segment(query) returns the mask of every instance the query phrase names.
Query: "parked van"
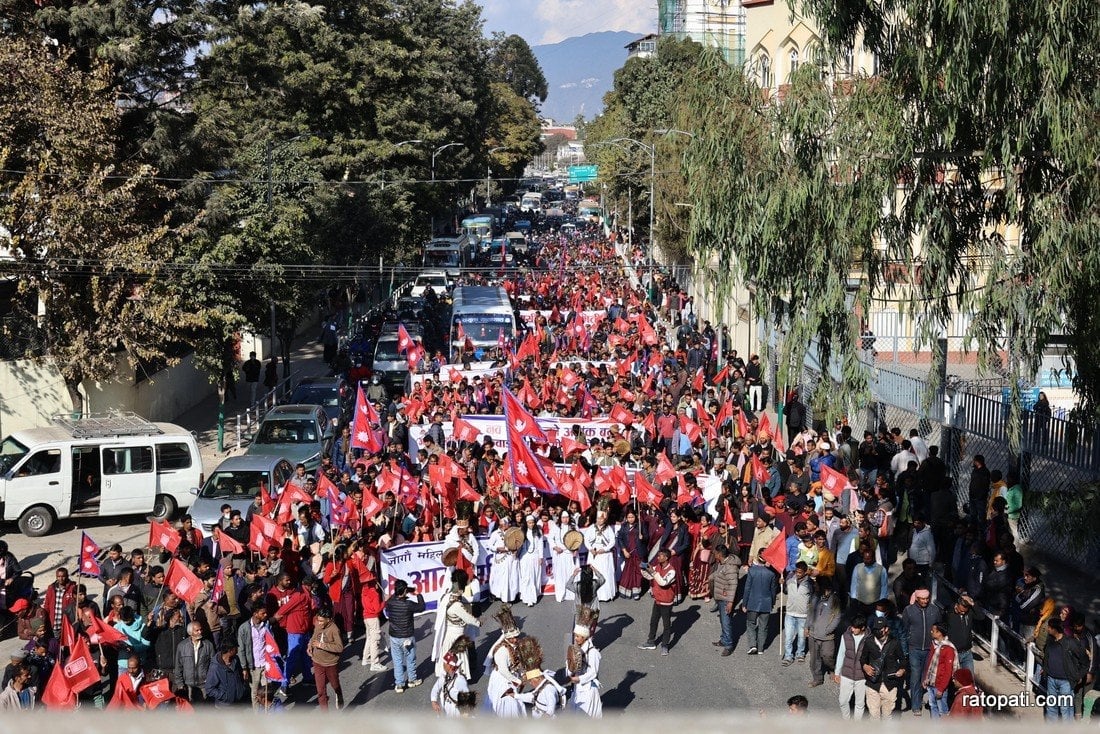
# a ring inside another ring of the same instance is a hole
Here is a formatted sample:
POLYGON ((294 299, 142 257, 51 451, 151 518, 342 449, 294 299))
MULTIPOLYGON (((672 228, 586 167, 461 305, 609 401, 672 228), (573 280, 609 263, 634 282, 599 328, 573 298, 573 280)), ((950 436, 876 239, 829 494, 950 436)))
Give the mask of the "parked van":
POLYGON ((56 417, 51 426, 17 431, 0 442, 0 518, 17 522, 21 532, 33 538, 48 534, 56 520, 71 517, 100 517, 142 514, 158 519, 170 519, 179 508, 190 506, 194 498, 190 490, 203 484, 203 469, 197 441, 190 432, 174 424, 150 422, 132 413, 88 415, 81 418, 56 417))

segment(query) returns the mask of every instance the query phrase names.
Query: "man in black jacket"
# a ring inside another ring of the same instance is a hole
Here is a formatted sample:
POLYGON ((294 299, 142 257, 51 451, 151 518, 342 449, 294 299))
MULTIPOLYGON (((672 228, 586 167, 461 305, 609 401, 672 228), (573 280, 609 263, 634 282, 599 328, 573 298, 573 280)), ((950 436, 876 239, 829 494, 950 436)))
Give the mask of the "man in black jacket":
POLYGON ((187 632, 184 622, 183 611, 179 608, 172 608, 162 605, 155 614, 150 612, 149 619, 142 632, 142 637, 150 642, 153 649, 153 672, 172 679, 172 690, 178 690, 180 684, 173 676, 176 658, 176 648, 181 641, 187 638, 187 632))
POLYGON ((963 595, 958 599, 953 607, 946 615, 946 622, 948 630, 948 638, 956 649, 959 666, 974 672, 974 660, 972 651, 973 603, 970 597, 963 595))
POLYGON ((419 686, 421 682, 416 673, 415 622, 413 617, 424 610, 425 604, 422 594, 418 594, 415 601, 408 598, 409 586, 404 580, 396 580, 394 587, 394 595, 389 598, 385 605, 386 616, 389 621, 390 651, 394 667, 395 693, 403 693, 407 683, 409 688, 419 686))
POLYGON ((971 476, 968 490, 969 516, 971 521, 984 524, 991 485, 991 477, 989 469, 985 466, 985 457, 979 453, 973 459, 971 476))
POLYGON ((867 707, 871 720, 890 719, 897 703, 898 691, 906 675, 906 662, 902 654, 900 642, 892 636, 890 624, 883 619, 877 619, 874 624, 872 641, 864 646, 861 655, 860 662, 865 678, 867 707))

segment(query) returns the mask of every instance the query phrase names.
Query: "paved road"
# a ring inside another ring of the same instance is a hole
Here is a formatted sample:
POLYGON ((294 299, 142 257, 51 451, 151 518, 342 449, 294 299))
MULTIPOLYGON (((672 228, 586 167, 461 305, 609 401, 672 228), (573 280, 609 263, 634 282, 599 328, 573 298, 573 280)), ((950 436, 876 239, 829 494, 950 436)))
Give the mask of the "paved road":
MULTIPOLYGON (((763 656, 746 656, 747 647, 740 639, 744 629, 743 617, 735 622, 736 649, 733 655, 723 659, 711 642, 718 639, 718 618, 699 602, 686 602, 676 607, 673 619, 673 644, 669 657, 636 648, 646 637, 651 601, 620 599, 605 605, 595 642, 603 652, 601 677, 605 709, 632 711, 743 709, 779 711, 788 697, 798 692, 807 695, 814 710, 836 712, 835 689, 831 683, 811 690, 805 687, 809 677, 804 663, 780 668, 777 643, 773 642, 763 656)), ((13 552, 36 574, 39 589, 49 583, 54 568, 61 564, 74 569, 82 529, 103 546, 118 541, 127 550, 145 545, 148 527, 140 518, 128 518, 122 523, 106 520, 76 525, 69 521, 61 521, 55 533, 37 540, 7 533, 13 552)), ((431 632, 434 614, 425 614, 418 624, 418 669, 426 684, 399 695, 393 692, 392 671, 371 674, 358 663, 363 647, 362 637, 352 641, 340 675, 349 701, 354 705, 385 710, 427 710, 433 665, 430 661, 431 632)), ((518 604, 513 610, 525 633, 538 637, 546 654, 545 667, 563 669, 566 637, 572 627, 572 602, 559 604, 550 597, 531 609, 518 604)), ((499 606, 495 603, 482 613, 484 630, 477 643, 480 660, 497 636, 498 624, 491 618, 499 606)), ((314 692, 300 685, 290 691, 293 703, 309 705, 314 692)), ((0 642, 0 659, 5 659, 17 640, 0 642)), ((484 692, 487 676, 475 681, 474 690, 484 692)), ((89 589, 96 593, 99 585, 94 582, 89 589)))

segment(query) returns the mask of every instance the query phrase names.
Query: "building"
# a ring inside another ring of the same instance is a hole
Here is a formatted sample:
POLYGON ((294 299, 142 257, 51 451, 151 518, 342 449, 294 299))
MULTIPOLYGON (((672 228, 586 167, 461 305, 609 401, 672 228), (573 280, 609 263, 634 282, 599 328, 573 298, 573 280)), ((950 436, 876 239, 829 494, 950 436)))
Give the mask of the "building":
POLYGON ((745 60, 745 9, 739 0, 658 0, 658 35, 690 39, 702 45, 719 49, 728 62, 742 65, 745 60))
POLYGON ((649 34, 641 38, 635 40, 625 46, 628 52, 628 59, 637 57, 640 58, 649 58, 656 54, 657 34, 649 34))

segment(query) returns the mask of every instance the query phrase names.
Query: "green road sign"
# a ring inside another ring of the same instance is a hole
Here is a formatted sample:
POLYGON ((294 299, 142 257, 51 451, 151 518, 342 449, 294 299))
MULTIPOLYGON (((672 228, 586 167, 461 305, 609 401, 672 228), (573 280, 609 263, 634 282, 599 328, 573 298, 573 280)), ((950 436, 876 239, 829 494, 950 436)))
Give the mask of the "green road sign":
POLYGON ((568 170, 569 183, 582 183, 596 180, 598 175, 598 165, 571 165, 568 170))

